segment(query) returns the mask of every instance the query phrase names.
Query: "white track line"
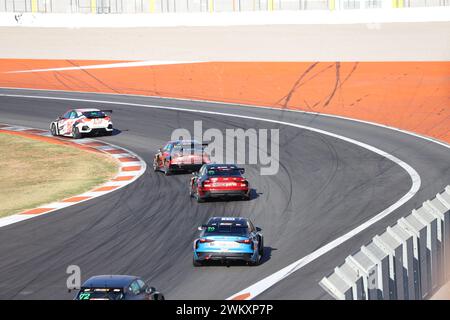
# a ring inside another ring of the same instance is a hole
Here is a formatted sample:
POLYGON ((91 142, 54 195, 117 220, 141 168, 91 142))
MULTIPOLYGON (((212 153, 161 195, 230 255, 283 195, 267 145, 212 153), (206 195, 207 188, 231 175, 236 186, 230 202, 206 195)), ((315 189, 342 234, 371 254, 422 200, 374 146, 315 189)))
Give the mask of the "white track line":
POLYGON ((345 141, 356 145, 378 154, 392 161, 401 167, 407 172, 411 179, 412 183, 410 190, 396 202, 361 225, 318 249, 275 273, 261 280, 248 288, 244 289, 228 298, 232 299, 238 296, 246 295, 245 300, 252 299, 285 278, 289 275, 305 266, 353 237, 368 228, 388 215, 411 199, 418 191, 421 185, 421 179, 419 174, 408 164, 396 157, 371 145, 346 137, 323 130, 297 124, 281 121, 257 117, 211 111, 188 109, 183 108, 131 103, 86 99, 80 99, 59 97, 23 95, 0 94, 0 96, 40 99, 73 101, 93 103, 119 105, 177 111, 207 114, 247 119, 279 124, 311 131, 345 141))
POLYGON ((11 71, 5 72, 6 74, 23 73, 49 72, 56 71, 68 71, 83 70, 98 69, 121 68, 138 67, 149 66, 170 65, 179 64, 183 64, 200 63, 204 61, 134 61, 132 62, 111 63, 105 64, 89 65, 69 67, 52 68, 42 69, 21 70, 15 71, 11 71))

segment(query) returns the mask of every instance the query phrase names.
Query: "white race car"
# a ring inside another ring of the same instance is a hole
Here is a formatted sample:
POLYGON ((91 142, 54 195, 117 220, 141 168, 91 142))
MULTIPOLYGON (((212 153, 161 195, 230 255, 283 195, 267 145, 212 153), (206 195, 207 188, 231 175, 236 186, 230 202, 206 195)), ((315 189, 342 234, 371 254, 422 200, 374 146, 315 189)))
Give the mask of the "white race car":
POLYGON ((50 128, 51 134, 55 136, 59 135, 72 137, 76 139, 81 138, 85 134, 92 134, 99 135, 97 134, 112 135, 113 129, 113 125, 110 117, 105 113, 110 112, 111 114, 112 110, 102 110, 90 108, 88 109, 71 109, 50 124, 50 128))

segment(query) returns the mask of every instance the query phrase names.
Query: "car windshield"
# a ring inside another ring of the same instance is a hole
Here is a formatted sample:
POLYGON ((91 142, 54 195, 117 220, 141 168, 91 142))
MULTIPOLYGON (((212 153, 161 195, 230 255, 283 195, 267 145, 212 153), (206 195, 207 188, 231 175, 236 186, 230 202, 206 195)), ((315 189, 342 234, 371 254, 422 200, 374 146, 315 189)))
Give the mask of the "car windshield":
POLYGON ((207 170, 207 175, 212 177, 225 176, 229 176, 240 177, 241 175, 241 171, 237 168, 219 168, 221 169, 215 168, 210 168, 208 169, 207 170))
POLYGON ((124 298, 123 290, 121 289, 103 288, 87 288, 85 289, 81 289, 77 297, 77 300, 120 300, 124 298))
POLYGON ((246 226, 239 226, 232 224, 226 225, 220 224, 219 226, 215 225, 211 225, 206 227, 205 229, 204 236, 247 236, 248 234, 248 227, 246 226))
POLYGON ((89 111, 87 112, 83 112, 83 114, 86 118, 90 119, 101 118, 105 118, 106 116, 106 114, 104 112, 100 111, 89 111))

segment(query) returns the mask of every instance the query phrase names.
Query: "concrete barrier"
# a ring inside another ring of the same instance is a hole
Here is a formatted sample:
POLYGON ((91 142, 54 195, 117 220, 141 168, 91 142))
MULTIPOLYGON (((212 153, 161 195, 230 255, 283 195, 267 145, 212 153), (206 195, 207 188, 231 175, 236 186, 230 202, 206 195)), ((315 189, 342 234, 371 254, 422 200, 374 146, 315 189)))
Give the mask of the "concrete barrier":
POLYGON ((396 224, 387 228, 385 232, 380 235, 376 235, 368 245, 364 246, 356 253, 347 257, 342 265, 335 268, 334 272, 320 281, 320 286, 337 300, 386 300, 390 299, 411 300, 427 299, 441 286, 450 280, 450 185, 434 198, 423 203, 421 207, 413 210, 411 214, 398 220, 396 224))

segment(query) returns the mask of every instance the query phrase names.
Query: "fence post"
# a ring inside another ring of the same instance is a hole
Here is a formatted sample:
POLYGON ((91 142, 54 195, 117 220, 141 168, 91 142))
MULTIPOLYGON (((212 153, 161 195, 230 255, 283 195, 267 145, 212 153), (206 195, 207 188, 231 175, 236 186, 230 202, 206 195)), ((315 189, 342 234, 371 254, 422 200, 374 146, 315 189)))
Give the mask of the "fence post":
MULTIPOLYGON (((429 293, 432 293, 438 286, 438 257, 437 234, 437 218, 431 214, 422 207, 412 210, 412 215, 422 223, 426 225, 427 235, 427 259, 430 266, 428 277, 429 281, 429 293)), ((422 277, 424 276, 422 273, 422 277)))
POLYGON ((333 273, 328 277, 324 277, 319 283, 320 286, 334 298, 337 300, 353 300, 353 293, 352 286, 348 285, 348 283, 343 279, 335 273, 333 273))
POLYGON ((335 0, 329 0, 328 3, 328 7, 330 11, 334 11, 335 9, 335 0))
POLYGON ((387 233, 401 243, 402 248, 403 260, 403 277, 404 295, 403 299, 412 300, 416 299, 416 286, 414 268, 413 238, 413 236, 396 223, 394 226, 387 228, 387 233))
POLYGON ((94 14, 97 12, 97 5, 96 0, 91 0, 90 4, 91 6, 91 13, 94 14))
POLYGON ((274 9, 274 0, 268 0, 268 11, 273 11, 274 9))
POLYGON ((149 9, 150 13, 154 13, 155 9, 155 0, 149 0, 149 9))
POLYGON ((390 293, 392 298, 396 300, 405 300, 404 280, 403 259, 403 248, 401 242, 394 238, 386 232, 379 236, 377 235, 373 238, 373 242, 379 247, 383 250, 388 253, 389 257, 389 274, 391 285, 390 287, 391 291, 390 293))
POLYGON ((449 281, 450 279, 450 187, 447 187, 444 192, 436 195, 436 201, 438 201, 445 212, 443 213, 444 219, 444 229, 443 236, 445 260, 445 264, 446 272, 445 271, 446 280, 449 281))
POLYGON ((392 298, 391 290, 392 291, 390 280, 390 276, 389 255, 377 245, 373 241, 366 246, 361 246, 361 251, 365 254, 376 264, 377 268, 377 278, 376 285, 377 289, 378 299, 389 300, 392 298))
POLYGON ((38 0, 32 0, 31 3, 31 10, 34 14, 35 13, 38 11, 38 0))

